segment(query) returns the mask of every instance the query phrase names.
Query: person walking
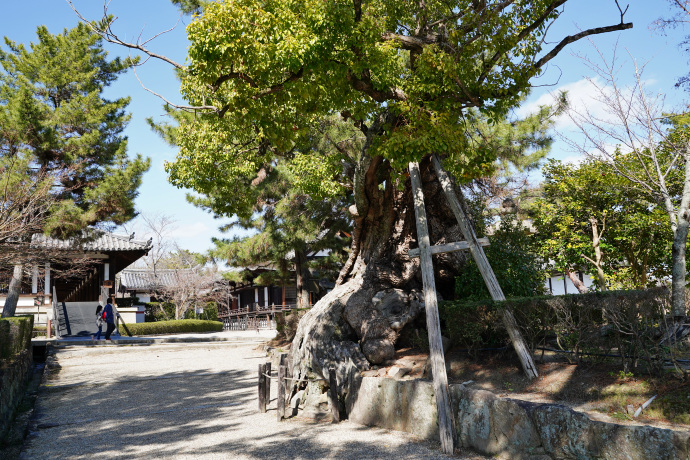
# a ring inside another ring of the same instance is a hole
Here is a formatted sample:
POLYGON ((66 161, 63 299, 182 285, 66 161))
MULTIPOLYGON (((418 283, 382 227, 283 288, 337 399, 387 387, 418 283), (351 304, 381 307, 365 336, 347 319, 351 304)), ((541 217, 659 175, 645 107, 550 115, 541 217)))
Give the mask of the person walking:
POLYGON ((115 328, 115 318, 112 305, 113 299, 108 297, 108 303, 104 306, 105 320, 107 325, 105 335, 105 340, 111 340, 111 334, 115 328))
POLYGON ((104 324, 103 315, 103 307, 99 304, 96 311, 96 324, 98 328, 98 333, 94 336, 92 333, 91 338, 93 340, 100 340, 102 332, 103 322, 104 324))

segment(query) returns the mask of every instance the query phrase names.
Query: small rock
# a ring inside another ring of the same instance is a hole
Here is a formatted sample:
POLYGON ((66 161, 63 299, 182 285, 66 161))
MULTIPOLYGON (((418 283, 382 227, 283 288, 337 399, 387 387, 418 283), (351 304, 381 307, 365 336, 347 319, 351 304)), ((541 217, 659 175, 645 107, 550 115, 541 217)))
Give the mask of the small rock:
POLYGON ((631 415, 634 414, 635 410, 635 407, 632 405, 627 405, 626 409, 627 413, 631 415))
POLYGON ((400 379, 410 371, 410 369, 403 367, 393 366, 395 367, 390 368, 390 369, 387 374, 390 378, 400 379))

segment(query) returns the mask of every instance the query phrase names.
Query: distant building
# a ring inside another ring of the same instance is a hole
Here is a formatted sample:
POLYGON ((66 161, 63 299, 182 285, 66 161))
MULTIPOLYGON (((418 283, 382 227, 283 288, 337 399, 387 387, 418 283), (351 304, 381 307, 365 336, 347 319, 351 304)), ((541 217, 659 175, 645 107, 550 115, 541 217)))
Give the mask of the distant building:
MULTIPOLYGON (((36 264, 30 268, 31 276, 24 277, 16 311, 17 315, 34 314, 35 324, 45 324, 52 313, 53 293, 60 305, 65 307, 78 306, 95 311, 100 299, 102 288, 110 297, 115 295, 115 278, 118 273, 147 253, 151 247, 151 241, 138 241, 127 235, 119 235, 90 228, 83 237, 60 240, 40 234, 33 235, 31 245, 42 251, 49 250, 59 256, 60 263, 48 261, 36 264), (82 266, 84 258, 88 258, 89 263, 82 266), (68 262, 73 254, 75 263, 68 262)), ((11 269, 0 271, 0 307, 4 305, 12 273, 11 269)), ((129 308, 121 308, 120 313, 125 321, 136 322, 137 312, 129 308)))

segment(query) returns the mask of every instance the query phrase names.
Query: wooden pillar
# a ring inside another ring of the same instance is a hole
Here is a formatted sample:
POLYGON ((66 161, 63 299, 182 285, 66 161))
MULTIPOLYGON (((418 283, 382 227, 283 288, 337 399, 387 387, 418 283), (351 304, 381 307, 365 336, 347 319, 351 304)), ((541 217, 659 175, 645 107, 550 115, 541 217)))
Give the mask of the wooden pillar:
MULTIPOLYGON (((498 301, 504 301, 505 297, 481 245, 478 242, 473 228, 462 208, 449 177, 443 168, 437 155, 432 155, 432 163, 453 212, 469 245, 469 249, 480 271, 493 300, 498 301)), ((507 309, 503 309, 503 321, 520 360, 524 371, 528 378, 532 379, 538 377, 538 374, 530 353, 518 328, 513 314, 507 309)))
POLYGON ((442 341, 431 252, 420 172, 417 162, 411 162, 409 166, 414 202, 423 283, 427 326, 429 340, 431 365, 432 369, 434 390, 438 414, 438 420, 442 449, 446 455, 454 455, 453 422, 442 341))

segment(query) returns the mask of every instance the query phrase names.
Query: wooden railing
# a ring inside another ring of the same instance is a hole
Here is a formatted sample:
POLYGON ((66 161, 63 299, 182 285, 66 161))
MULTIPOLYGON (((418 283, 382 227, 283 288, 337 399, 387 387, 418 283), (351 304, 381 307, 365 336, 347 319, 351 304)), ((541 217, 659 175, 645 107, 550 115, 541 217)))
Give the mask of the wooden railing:
POLYGON ((276 305, 262 306, 256 305, 230 310, 226 310, 219 312, 218 317, 223 323, 225 329, 236 330, 273 329, 276 327, 275 314, 288 311, 298 308, 296 305, 276 305))

